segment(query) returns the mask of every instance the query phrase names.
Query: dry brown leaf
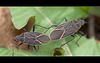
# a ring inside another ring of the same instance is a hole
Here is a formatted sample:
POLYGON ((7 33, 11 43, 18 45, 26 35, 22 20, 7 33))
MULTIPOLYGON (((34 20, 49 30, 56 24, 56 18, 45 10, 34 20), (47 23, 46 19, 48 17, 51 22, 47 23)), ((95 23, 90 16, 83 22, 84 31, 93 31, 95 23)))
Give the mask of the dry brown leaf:
MULTIPOLYGON (((0 9, 0 13, 2 13, 2 14, 0 14, 0 47, 7 47, 7 48, 12 48, 12 43, 14 39, 14 36, 18 35, 24 32, 24 30, 23 29, 25 28, 29 32, 31 30, 32 25, 34 24, 35 21, 35 19, 32 19, 28 21, 28 23, 22 28, 19 30, 15 28, 11 20, 11 15, 8 7, 4 7, 4 8, 1 7, 0 9), (13 36, 13 35, 15 35, 13 36)), ((19 46, 19 48, 17 48, 22 50, 27 50, 27 45, 26 44, 23 44, 23 45, 19 46)), ((20 42, 14 42, 14 48, 16 48, 16 47, 20 42)), ((32 46, 30 47, 30 50, 32 51, 33 48, 32 48, 32 46)))

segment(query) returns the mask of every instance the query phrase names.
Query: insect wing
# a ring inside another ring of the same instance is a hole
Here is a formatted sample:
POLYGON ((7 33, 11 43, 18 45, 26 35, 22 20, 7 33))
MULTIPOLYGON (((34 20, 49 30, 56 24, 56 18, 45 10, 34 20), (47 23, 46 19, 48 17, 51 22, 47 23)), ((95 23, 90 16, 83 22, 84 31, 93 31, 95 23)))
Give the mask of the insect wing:
POLYGON ((51 40, 56 40, 60 39, 61 35, 63 34, 63 30, 55 30, 51 32, 50 36, 51 40))
POLYGON ((76 32, 78 28, 77 27, 75 24, 76 23, 70 23, 72 24, 68 24, 68 26, 64 28, 65 30, 65 32, 62 38, 64 38, 70 35, 71 35, 76 32))
POLYGON ((50 41, 50 38, 48 36, 38 32, 29 32, 31 33, 26 33, 25 36, 25 43, 29 45, 41 45, 46 43, 50 41))
POLYGON ((49 42, 50 40, 50 39, 46 34, 45 36, 44 34, 40 36, 36 39, 43 44, 45 44, 49 42))

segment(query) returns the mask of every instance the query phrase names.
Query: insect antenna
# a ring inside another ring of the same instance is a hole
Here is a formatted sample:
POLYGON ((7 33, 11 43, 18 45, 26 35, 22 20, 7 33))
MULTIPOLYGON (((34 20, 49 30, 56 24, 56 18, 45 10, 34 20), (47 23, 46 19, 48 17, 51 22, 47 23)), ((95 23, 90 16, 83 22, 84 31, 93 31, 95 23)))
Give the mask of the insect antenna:
POLYGON ((12 46, 12 56, 14 56, 14 41, 13 39, 12 46))

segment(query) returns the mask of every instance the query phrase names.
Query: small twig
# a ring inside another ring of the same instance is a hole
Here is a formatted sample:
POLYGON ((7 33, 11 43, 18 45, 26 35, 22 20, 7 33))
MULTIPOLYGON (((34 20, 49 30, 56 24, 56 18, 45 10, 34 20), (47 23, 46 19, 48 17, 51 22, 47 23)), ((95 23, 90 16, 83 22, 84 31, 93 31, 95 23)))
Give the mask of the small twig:
MULTIPOLYGON (((46 20, 51 24, 49 25, 53 25, 48 17, 42 12, 41 11, 39 8, 36 8, 37 10, 38 11, 42 14, 45 19, 46 17, 46 20)), ((72 57, 72 54, 68 46, 67 45, 66 43, 65 46, 65 47, 70 57, 71 55, 72 57)), ((64 44, 65 42, 65 40, 63 39, 64 44)))
POLYGON ((44 17, 45 17, 48 22, 52 25, 53 25, 48 17, 42 12, 41 11, 40 9, 36 7, 37 11, 39 11, 43 16, 44 17))
MULTIPOLYGON (((67 47, 67 43, 65 46, 65 48, 66 48, 69 55, 70 56, 72 56, 71 52, 68 46, 67 47)), ((65 43, 67 42, 63 39, 62 39, 64 43, 65 43)))

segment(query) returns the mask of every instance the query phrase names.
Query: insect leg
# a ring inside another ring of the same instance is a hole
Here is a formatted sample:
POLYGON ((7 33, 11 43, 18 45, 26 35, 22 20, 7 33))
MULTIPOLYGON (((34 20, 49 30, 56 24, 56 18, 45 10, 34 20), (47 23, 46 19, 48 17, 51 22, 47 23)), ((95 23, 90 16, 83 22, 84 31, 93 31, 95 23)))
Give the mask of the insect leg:
POLYGON ((71 35, 73 38, 67 42, 61 45, 60 48, 66 44, 71 41, 76 37, 72 35, 71 35))
POLYGON ((34 24, 34 27, 37 26, 47 29, 49 28, 42 26, 41 26, 37 24, 34 24))
POLYGON ((83 37, 84 34, 85 33, 79 30, 78 31, 83 37))
POLYGON ((57 25, 53 25, 47 28, 48 27, 44 27, 37 24, 34 24, 33 27, 33 33, 35 29, 35 26, 37 26, 47 29, 44 33, 45 33, 52 27, 57 27, 57 25))
POLYGON ((67 21, 68 20, 64 17, 58 24, 59 25, 65 18, 66 23, 67 21))
POLYGON ((20 43, 19 45, 18 44, 16 48, 18 49, 18 47, 24 43, 20 43))
POLYGON ((29 49, 30 45, 28 45, 27 51, 29 51, 29 49))
POLYGON ((33 25, 33 33, 35 30, 35 25, 33 25))
POLYGON ((38 51, 34 45, 33 46, 36 52, 38 52, 38 51))
POLYGON ((14 41, 13 39, 12 48, 12 56, 14 56, 14 41))
POLYGON ((52 27, 57 27, 59 25, 53 25, 49 27, 44 33, 45 33, 52 27))
POLYGON ((39 49, 39 44, 38 46, 38 51, 39 49))
POLYGON ((79 42, 79 39, 85 34, 81 31, 76 32, 78 33, 74 33, 76 34, 80 36, 80 37, 76 42, 76 43, 78 46, 79 48, 78 40, 79 42))

